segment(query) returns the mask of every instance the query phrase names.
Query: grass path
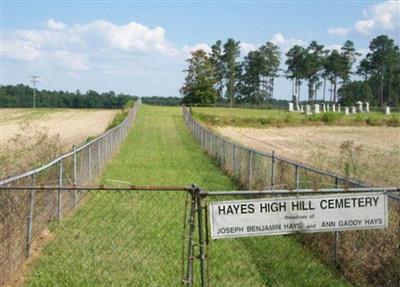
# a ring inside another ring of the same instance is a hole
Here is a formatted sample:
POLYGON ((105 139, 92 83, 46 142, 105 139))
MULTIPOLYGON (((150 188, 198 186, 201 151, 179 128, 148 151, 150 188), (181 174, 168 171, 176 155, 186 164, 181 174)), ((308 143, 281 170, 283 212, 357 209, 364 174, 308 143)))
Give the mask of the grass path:
MULTIPOLYGON (((149 193, 141 192, 126 192, 115 194, 107 191, 88 194, 86 204, 73 215, 58 224, 50 227, 56 238, 45 247, 42 256, 38 259, 28 280, 27 286, 179 286, 181 282, 181 259, 185 194, 164 192, 149 193)), ((104 183, 108 179, 129 181, 135 184, 154 185, 187 185, 195 183, 207 190, 227 190, 234 189, 234 185, 198 147, 184 125, 180 109, 172 108, 142 106, 135 127, 123 145, 121 151, 108 166, 102 179, 104 183)), ((303 250, 298 242, 287 236, 250 238, 223 240, 211 242, 209 253, 209 270, 212 286, 347 286, 341 281, 334 274, 303 250)))

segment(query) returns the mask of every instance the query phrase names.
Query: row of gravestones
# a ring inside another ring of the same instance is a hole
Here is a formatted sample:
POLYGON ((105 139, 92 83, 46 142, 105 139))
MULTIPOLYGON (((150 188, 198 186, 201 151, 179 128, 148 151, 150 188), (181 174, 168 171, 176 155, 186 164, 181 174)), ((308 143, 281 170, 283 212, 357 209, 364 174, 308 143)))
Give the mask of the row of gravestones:
MULTIPOLYGON (((293 102, 289 102, 289 112, 297 112, 306 113, 307 115, 316 114, 323 112, 342 112, 342 108, 340 104, 324 104, 326 103, 318 104, 313 104, 313 109, 310 104, 302 105, 297 105, 295 110, 293 102)), ((365 112, 370 112, 369 103, 367 102, 363 103, 359 101, 356 106, 346 107, 343 108, 345 115, 360 113, 365 112)), ((385 114, 390 114, 390 107, 386 106, 385 110, 385 114)))

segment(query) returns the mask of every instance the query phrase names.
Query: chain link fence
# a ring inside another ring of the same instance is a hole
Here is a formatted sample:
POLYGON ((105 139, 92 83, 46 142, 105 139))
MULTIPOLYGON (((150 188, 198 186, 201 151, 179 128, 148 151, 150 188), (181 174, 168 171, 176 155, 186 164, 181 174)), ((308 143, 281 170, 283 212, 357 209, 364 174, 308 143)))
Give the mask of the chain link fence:
MULTIPOLYGON (((400 286, 400 223, 400 198, 393 195, 389 201, 389 228, 382 230, 350 231, 315 234, 304 234, 293 236, 280 236, 283 241, 289 241, 288 248, 293 244, 301 243, 304 249, 310 251, 325 265, 333 267, 355 286, 400 286)), ((367 184, 329 172, 324 171, 293 161, 278 156, 273 153, 269 154, 255 150, 233 142, 213 132, 195 120, 191 115, 189 108, 183 106, 183 116, 186 124, 199 144, 215 161, 222 169, 236 181, 238 185, 247 190, 308 189, 333 188, 359 188, 368 187, 367 184)), ((267 258, 273 250, 264 250, 263 246, 273 245, 275 239, 267 238, 252 238, 250 239, 231 239, 238 244, 254 245, 253 254, 265 259, 248 258, 247 260, 266 260, 260 266, 267 268, 269 263, 267 258)), ((271 285, 285 286, 277 281, 271 285)), ((218 286, 218 275, 213 283, 218 286)), ((227 262, 217 260, 219 265, 227 262)), ((303 272, 312 272, 304 268, 303 272)), ((214 243, 218 247, 219 241, 214 243)))
MULTIPOLYGON (((64 220, 51 222, 48 228, 48 241, 42 253, 37 259, 34 266, 25 283, 25 286, 179 286, 182 281, 184 209, 187 194, 183 190, 172 191, 160 190, 92 190, 80 190, 82 200, 77 208, 70 213, 64 215, 64 220)), ((58 191, 45 190, 36 192, 37 196, 42 195, 34 212, 39 212, 45 198, 54 198, 58 197, 58 191)), ((61 190, 62 194, 67 197, 73 197, 73 190, 61 190)))
MULTIPOLYGON (((35 190, 10 192, 6 190, 0 190, 0 286, 5 285, 12 275, 30 255, 32 242, 39 238, 43 230, 54 220, 60 220, 68 215, 84 198, 84 194, 78 191, 66 192, 57 191, 51 192, 35 192, 35 190)), ((72 151, 62 155, 51 162, 39 168, 0 181, 0 187, 27 186, 27 185, 36 186, 40 185, 55 186, 76 185, 89 184, 97 179, 113 154, 125 139, 134 121, 141 102, 138 100, 129 112, 125 120, 119 125, 93 140, 78 148, 74 147, 72 151)))

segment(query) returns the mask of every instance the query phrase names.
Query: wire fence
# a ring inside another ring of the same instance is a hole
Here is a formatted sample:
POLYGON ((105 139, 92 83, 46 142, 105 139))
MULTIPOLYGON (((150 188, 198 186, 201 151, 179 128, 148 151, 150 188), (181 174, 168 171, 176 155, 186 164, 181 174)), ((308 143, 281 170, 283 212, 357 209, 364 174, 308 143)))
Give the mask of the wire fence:
POLYGON ((327 187, 367 187, 368 185, 364 183, 330 172, 325 171, 297 162, 277 156, 274 152, 270 153, 263 152, 241 145, 213 132, 194 119, 187 107, 183 107, 183 114, 185 122, 197 141, 206 152, 215 159, 217 164, 236 180, 241 186, 250 190, 254 189, 261 190, 277 188, 297 189, 312 188, 316 189, 327 187))
MULTIPOLYGON (((367 184, 333 173, 321 170, 277 156, 274 152, 269 154, 252 149, 236 143, 215 133, 195 120, 187 107, 183 107, 183 115, 186 125, 202 148, 213 158, 217 164, 243 188, 248 190, 305 189, 336 188, 367 188, 367 184)), ((400 280, 398 270, 400 270, 400 212, 399 208, 400 202, 399 197, 392 197, 389 202, 390 227, 384 230, 334 232, 330 233, 307 235, 298 235, 297 241, 302 242, 305 247, 313 251, 322 262, 336 267, 353 283, 358 286, 366 286, 370 284, 374 286, 400 286, 400 280)), ((256 242, 265 240, 258 238, 252 240, 256 242)), ((242 239, 237 239, 239 244, 242 239)))
MULTIPOLYGON (((85 194, 76 190, 66 193, 60 191, 54 192, 39 192, 31 191, 10 192, 0 189, 0 286, 5 284, 31 253, 32 242, 38 239, 49 223, 55 220, 60 220, 65 217, 82 202, 85 194)), ((0 181, 0 187, 10 187, 28 185, 43 185, 56 186, 89 184, 97 179, 113 154, 125 139, 134 121, 141 102, 137 100, 123 122, 102 135, 78 148, 74 147, 73 150, 36 169, 0 181)))

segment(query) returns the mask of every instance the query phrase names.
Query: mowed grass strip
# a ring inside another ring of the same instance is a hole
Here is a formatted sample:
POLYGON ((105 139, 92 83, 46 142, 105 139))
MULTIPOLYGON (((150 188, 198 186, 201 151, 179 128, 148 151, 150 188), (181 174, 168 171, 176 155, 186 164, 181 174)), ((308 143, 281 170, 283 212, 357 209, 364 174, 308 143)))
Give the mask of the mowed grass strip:
MULTIPOLYGON (((184 215, 186 194, 179 192, 94 192, 86 194, 86 201, 80 209, 59 224, 50 226, 55 238, 44 248, 43 253, 37 260, 27 281, 27 286, 176 286, 181 284, 182 276, 182 258, 184 215)), ((207 190, 232 190, 236 188, 231 180, 220 171, 209 157, 201 151, 184 125, 180 108, 173 108, 142 106, 134 128, 130 133, 121 150, 107 168, 102 179, 105 184, 109 179, 126 181, 139 185, 187 185, 194 183, 207 190)), ((334 272, 322 264, 303 248, 296 240, 288 236, 264 237, 220 240, 210 242, 208 260, 208 272, 212 286, 348 286, 334 272)), ((197 271, 198 264, 196 259, 195 267, 197 271)))

